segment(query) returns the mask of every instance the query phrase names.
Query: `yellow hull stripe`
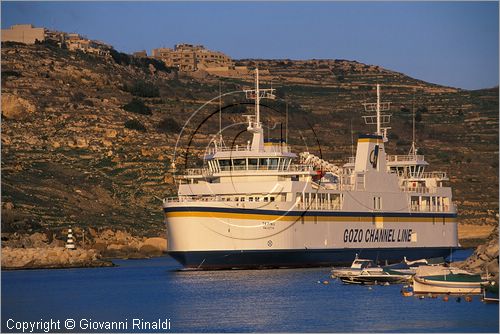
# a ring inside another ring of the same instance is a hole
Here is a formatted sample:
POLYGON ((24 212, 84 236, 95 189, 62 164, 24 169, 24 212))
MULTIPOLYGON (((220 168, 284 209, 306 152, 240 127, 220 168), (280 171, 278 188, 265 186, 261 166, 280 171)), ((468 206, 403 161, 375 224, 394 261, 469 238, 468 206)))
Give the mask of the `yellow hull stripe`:
POLYGON ((222 212, 184 212, 169 212, 165 214, 166 218, 190 217, 197 218, 214 218, 237 219, 265 220, 274 221, 301 221, 302 219, 305 221, 324 221, 347 222, 382 222, 386 223, 403 222, 425 222, 438 224, 447 223, 452 223, 456 222, 456 218, 428 217, 375 217, 375 221, 370 217, 335 216, 282 216, 259 214, 228 213, 222 212))

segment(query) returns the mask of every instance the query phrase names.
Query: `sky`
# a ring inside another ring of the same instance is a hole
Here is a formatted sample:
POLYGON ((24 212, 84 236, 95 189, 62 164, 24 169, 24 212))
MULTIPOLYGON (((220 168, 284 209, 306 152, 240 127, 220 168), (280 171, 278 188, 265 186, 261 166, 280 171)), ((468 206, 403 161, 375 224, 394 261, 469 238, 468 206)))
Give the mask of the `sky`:
POLYGON ((234 59, 249 58, 278 59, 340 59, 355 60, 366 64, 377 65, 429 82, 466 89, 477 89, 497 86, 499 78, 499 10, 497 1, 485 2, 306 2, 142 2, 136 1, 90 2, 1 2, 1 27, 6 28, 14 24, 30 23, 38 27, 82 34, 89 38, 103 41, 114 46, 117 50, 129 53, 145 49, 150 54, 152 48, 171 47, 179 43, 201 44, 210 49, 223 52, 234 59))

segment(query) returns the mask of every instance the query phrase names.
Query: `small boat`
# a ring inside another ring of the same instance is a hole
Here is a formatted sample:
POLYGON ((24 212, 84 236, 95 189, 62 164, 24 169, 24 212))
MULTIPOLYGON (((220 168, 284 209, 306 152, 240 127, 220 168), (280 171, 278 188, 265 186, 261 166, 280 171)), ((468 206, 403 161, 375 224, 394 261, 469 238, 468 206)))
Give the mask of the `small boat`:
POLYGON ((416 271, 417 267, 410 266, 405 263, 406 262, 399 262, 401 263, 390 264, 392 265, 387 265, 382 267, 385 272, 396 275, 414 275, 416 271))
POLYGON ((377 270, 379 271, 371 270, 363 270, 358 274, 347 275, 340 277, 341 281, 346 284, 356 284, 373 285, 382 284, 380 285, 396 284, 406 282, 411 279, 412 275, 398 274, 390 273, 384 270, 377 270))
POLYGON ((359 259, 357 255, 350 267, 343 267, 333 268, 331 271, 332 275, 330 276, 333 278, 340 278, 340 279, 358 275, 363 271, 372 272, 382 272, 383 270, 382 268, 374 264, 373 260, 367 259, 359 259))
POLYGON ((415 268, 424 265, 432 266, 443 265, 445 264, 445 259, 442 257, 433 258, 425 259, 420 259, 412 261, 409 261, 405 256, 403 262, 409 266, 415 268))
POLYGON ((396 275, 415 275, 417 269, 421 266, 430 266, 443 265, 445 262, 444 258, 440 257, 438 258, 422 259, 410 261, 404 256, 404 260, 401 262, 389 265, 383 266, 383 270, 391 274, 396 275))
POLYGON ((413 278, 413 289, 415 294, 435 293, 440 294, 481 294, 482 287, 487 285, 488 281, 483 280, 480 275, 473 274, 464 270, 458 268, 441 266, 422 266, 417 269, 415 276, 413 278))

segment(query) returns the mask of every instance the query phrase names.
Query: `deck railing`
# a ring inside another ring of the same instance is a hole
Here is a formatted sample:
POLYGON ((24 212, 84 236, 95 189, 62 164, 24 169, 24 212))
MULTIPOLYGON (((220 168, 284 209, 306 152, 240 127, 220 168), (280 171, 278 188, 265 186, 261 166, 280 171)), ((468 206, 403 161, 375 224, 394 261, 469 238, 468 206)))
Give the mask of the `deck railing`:
MULTIPOLYGON (((220 167, 220 172, 235 171, 244 171, 248 170, 257 171, 266 171, 289 172, 310 172, 314 170, 314 167, 309 165, 298 165, 291 165, 282 170, 282 166, 275 165, 255 166, 249 165, 248 168, 245 166, 228 166, 220 167), (280 167, 280 169, 277 168, 280 167)), ((190 168, 185 171, 184 175, 191 176, 211 176, 215 173, 207 168, 190 168)))
POLYGON ((429 193, 428 194, 432 193, 436 193, 436 187, 432 187, 418 186, 415 187, 411 186, 402 186, 400 189, 405 192, 425 193, 429 193))
POLYGON ((403 162, 420 161, 424 161, 424 155, 388 155, 387 157, 387 161, 390 162, 403 162))
POLYGON ((435 171, 433 172, 426 172, 422 173, 422 178, 432 178, 443 179, 447 179, 447 173, 445 172, 435 171))
POLYGON ((300 202, 296 204, 296 209, 301 210, 329 210, 336 211, 341 210, 341 205, 338 203, 327 203, 329 202, 323 203, 316 203, 314 202, 310 203, 306 203, 300 202))
MULTIPOLYGON (((232 147, 210 147, 208 151, 209 154, 214 154, 218 152, 228 152, 233 151, 237 152, 252 151, 251 147, 243 145, 242 146, 238 145, 236 145, 232 147)), ((272 150, 275 151, 290 152, 290 146, 286 144, 275 143, 274 147, 279 149, 277 150, 272 150)))

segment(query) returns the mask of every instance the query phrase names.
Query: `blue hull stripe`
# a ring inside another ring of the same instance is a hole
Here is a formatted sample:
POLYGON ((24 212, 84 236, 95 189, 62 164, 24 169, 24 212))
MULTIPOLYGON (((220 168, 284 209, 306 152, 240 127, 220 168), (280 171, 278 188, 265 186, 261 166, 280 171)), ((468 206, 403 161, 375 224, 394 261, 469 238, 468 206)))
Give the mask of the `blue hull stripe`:
POLYGON ((408 217, 437 218, 457 218, 455 213, 417 213, 381 212, 353 212, 331 211, 291 211, 273 210, 251 209, 234 208, 214 207, 197 207, 191 206, 189 207, 164 207, 164 213, 173 212, 218 212, 229 213, 252 214, 272 215, 281 216, 328 216, 361 217, 408 217))
POLYGON ((209 269, 228 269, 232 268, 247 269, 254 268, 303 267, 312 267, 335 266, 339 265, 346 266, 351 264, 357 254, 362 258, 371 259, 382 264, 386 262, 391 263, 402 261, 405 256, 409 260, 437 257, 446 257, 450 255, 452 251, 458 248, 444 247, 433 247, 425 248, 380 248, 358 249, 319 249, 287 250, 213 251, 188 251, 184 252, 170 251, 169 254, 186 268, 209 269))

